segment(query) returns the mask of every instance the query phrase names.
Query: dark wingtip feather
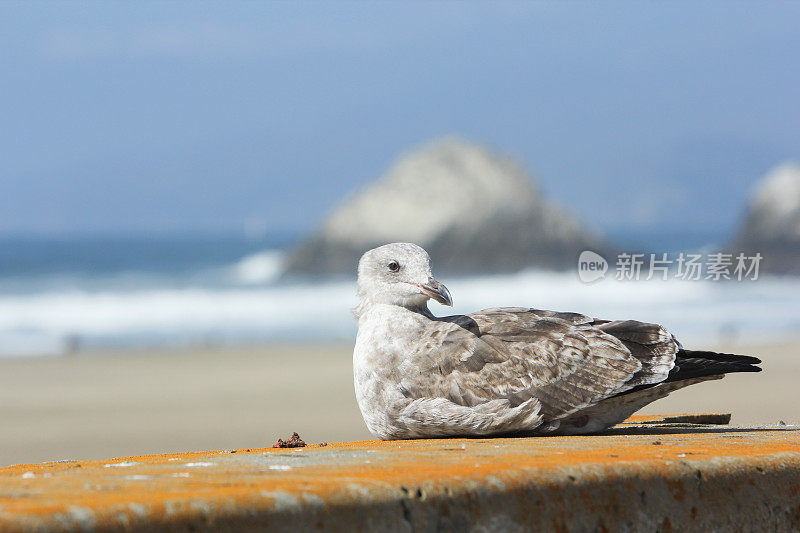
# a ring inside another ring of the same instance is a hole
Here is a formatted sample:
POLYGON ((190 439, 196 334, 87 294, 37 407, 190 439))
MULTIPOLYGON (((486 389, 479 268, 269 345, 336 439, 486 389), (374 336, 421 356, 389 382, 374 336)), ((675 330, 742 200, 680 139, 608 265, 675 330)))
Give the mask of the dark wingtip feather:
MULTIPOLYGON (((760 359, 755 357, 735 354, 722 353, 707 351, 697 351, 680 349, 676 355, 675 365, 666 378, 662 383, 714 376, 722 376, 729 373, 746 372, 761 372, 762 368, 754 365, 761 363, 760 359)), ((661 384, 657 383, 636 386, 617 395, 629 394, 647 388, 661 384)))
POLYGON ((760 372, 764 370, 760 367, 756 366, 746 366, 732 371, 735 372, 760 372))
POLYGON ((712 375, 719 375, 742 372, 761 372, 761 368, 755 365, 761 362, 757 357, 707 351, 681 350, 676 355, 675 366, 668 376, 667 381, 712 375))
POLYGON ((719 352, 695 350, 682 350, 677 353, 678 358, 684 357, 691 358, 696 358, 722 362, 741 363, 752 365, 760 364, 762 363, 761 359, 752 356, 719 352))

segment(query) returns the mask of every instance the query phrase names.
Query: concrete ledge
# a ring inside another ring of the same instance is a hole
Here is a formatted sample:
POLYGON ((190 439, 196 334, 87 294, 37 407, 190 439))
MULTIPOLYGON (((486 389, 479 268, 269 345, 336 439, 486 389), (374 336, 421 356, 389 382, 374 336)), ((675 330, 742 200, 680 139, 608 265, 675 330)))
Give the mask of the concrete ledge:
POLYGON ((718 529, 788 531, 800 529, 800 432, 789 426, 745 428, 640 419, 620 426, 603 436, 354 442, 288 449, 231 450, 132 457, 108 460, 20 465, 0 469, 0 531, 145 529, 175 531, 224 530, 437 531, 441 530, 514 531, 532 530, 583 531, 718 529))

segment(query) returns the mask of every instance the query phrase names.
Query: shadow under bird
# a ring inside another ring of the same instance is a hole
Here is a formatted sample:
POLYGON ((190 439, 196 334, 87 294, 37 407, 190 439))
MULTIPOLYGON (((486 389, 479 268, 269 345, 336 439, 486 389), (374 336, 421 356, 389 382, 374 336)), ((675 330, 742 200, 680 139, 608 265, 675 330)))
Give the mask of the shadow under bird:
POLYGON ((383 440, 451 436, 482 436, 503 434, 570 435, 598 432, 625 420, 634 412, 680 388, 700 382, 722 378, 728 372, 760 372, 758 357, 686 349, 660 325, 629 320, 619 321, 602 320, 575 313, 512 307, 487 309, 466 315, 435 317, 426 306, 430 298, 448 306, 453 304, 447 288, 433 278, 428 253, 412 243, 391 243, 365 252, 358 265, 358 294, 361 302, 354 311, 359 323, 354 353, 354 377, 357 400, 369 432, 383 440))

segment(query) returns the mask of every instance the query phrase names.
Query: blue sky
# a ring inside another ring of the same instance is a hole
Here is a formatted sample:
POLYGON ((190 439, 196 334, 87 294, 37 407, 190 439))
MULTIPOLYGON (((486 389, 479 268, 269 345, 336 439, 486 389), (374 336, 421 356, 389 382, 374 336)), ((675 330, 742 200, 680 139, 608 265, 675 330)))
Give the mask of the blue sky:
POLYGON ((721 235, 733 231, 752 182, 780 161, 800 158, 800 31, 800 3, 695 2, 513 3, 116 3, 3 3, 0 7, 0 234, 74 235, 108 233, 240 232, 247 226, 275 233, 311 231, 342 198, 377 177, 399 153, 436 137, 455 133, 516 156, 535 174, 544 192, 594 225, 611 232, 701 232, 721 235))

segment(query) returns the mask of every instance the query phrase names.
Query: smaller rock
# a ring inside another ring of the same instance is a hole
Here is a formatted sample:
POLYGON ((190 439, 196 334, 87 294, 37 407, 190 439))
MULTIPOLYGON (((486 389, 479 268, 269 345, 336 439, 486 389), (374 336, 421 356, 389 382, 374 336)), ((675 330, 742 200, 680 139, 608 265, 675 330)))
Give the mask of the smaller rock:
POLYGON ((757 183, 750 201, 746 216, 737 237, 728 248, 733 254, 743 253, 750 258, 759 252, 764 258, 759 271, 781 274, 789 274, 800 275, 800 163, 786 163, 774 169, 757 183))

